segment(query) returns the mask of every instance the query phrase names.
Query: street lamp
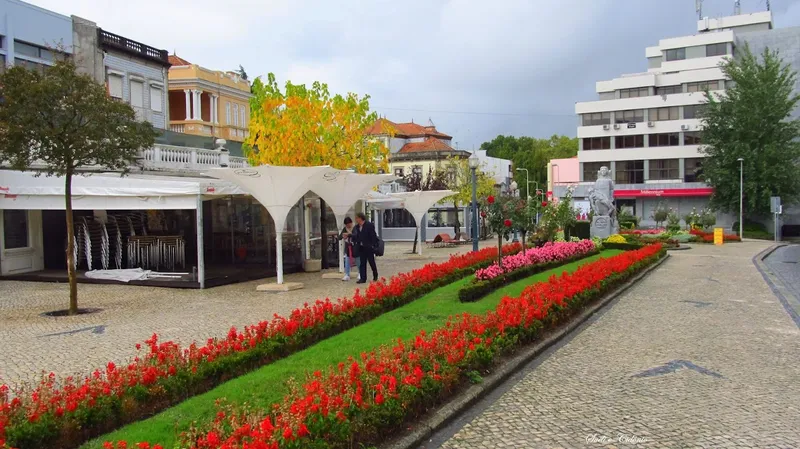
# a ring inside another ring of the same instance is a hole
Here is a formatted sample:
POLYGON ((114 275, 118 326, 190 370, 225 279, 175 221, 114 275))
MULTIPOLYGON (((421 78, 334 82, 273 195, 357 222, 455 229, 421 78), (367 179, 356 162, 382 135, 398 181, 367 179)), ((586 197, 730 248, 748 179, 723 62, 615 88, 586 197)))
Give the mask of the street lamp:
POLYGON ((742 239, 743 237, 743 164, 744 158, 738 158, 740 165, 740 199, 739 203, 740 208, 739 215, 739 238, 742 239))
POLYGON ((524 168, 518 168, 515 170, 520 171, 524 171, 526 174, 526 190, 528 199, 532 198, 531 197, 530 195, 530 191, 529 187, 531 182, 529 180, 529 173, 528 169, 524 168))
POLYGON ((477 178, 476 171, 479 165, 479 159, 474 152, 473 155, 469 157, 468 162, 471 171, 472 189, 472 205, 471 209, 472 219, 472 235, 473 251, 478 251, 478 216, 477 193, 477 178))
POLYGON ((551 164, 551 171, 552 187, 553 195, 554 199, 556 197, 555 192, 555 188, 557 184, 557 182, 558 176, 556 176, 556 172, 560 174, 560 169, 558 165, 559 164, 551 164), (556 168, 559 168, 558 172, 555 171, 556 168))
MULTIPOLYGON (((512 181, 509 187, 509 192, 512 197, 515 197, 518 193, 518 184, 516 181, 512 181)), ((516 229, 515 228, 513 235, 512 242, 517 242, 519 241, 518 236, 516 229)))

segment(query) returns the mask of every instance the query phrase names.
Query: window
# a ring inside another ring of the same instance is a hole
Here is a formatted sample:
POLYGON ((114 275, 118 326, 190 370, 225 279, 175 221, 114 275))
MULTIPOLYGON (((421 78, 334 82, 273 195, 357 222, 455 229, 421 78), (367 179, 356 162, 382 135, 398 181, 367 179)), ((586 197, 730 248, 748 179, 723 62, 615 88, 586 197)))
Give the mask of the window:
POLYGON ((398 177, 404 177, 404 168, 400 167, 394 169, 394 175, 398 177))
POLYGON ((405 209, 391 209, 383 211, 383 228, 413 228, 417 226, 412 215, 405 209))
POLYGON ((644 147, 644 135, 631 135, 629 136, 616 136, 615 141, 615 149, 628 148, 639 148, 644 147))
POLYGON ((134 108, 143 108, 143 81, 132 80, 130 83, 130 103, 134 108))
POLYGON ((707 90, 719 90, 719 83, 716 79, 712 81, 705 81, 699 82, 687 83, 687 92, 703 92, 707 90))
POLYGON ((18 66, 22 67, 42 73, 48 66, 44 64, 34 62, 19 58, 15 58, 14 63, 17 67, 18 66))
POLYGON ((658 134, 649 134, 649 146, 651 147, 674 146, 678 146, 680 141, 679 137, 679 133, 662 133, 658 134))
POLYGON ((682 60, 686 59, 685 48, 680 48, 676 49, 671 49, 666 51, 666 60, 669 61, 682 60))
POLYGON ((679 179, 679 159, 667 159, 665 160, 649 160, 649 180, 664 180, 679 179))
POLYGON ((610 168, 610 162, 593 162, 591 163, 583 163, 583 181, 588 182, 596 181, 598 177, 598 172, 600 168, 604 166, 610 168))
POLYGON ((620 161, 616 162, 616 177, 615 182, 623 184, 629 184, 644 183, 644 161, 639 160, 637 161, 620 161))
POLYGON ((163 108, 162 101, 162 91, 160 87, 150 86, 150 106, 152 111, 158 112, 162 112, 163 108))
POLYGON ((54 61, 54 52, 46 48, 16 40, 15 39, 14 48, 14 53, 21 55, 50 61, 54 61))
POLYGON ((727 43, 718 43, 716 44, 712 44, 706 45, 706 57, 716 56, 727 55, 727 43))
POLYGON ((596 137, 592 138, 583 138, 583 150, 603 150, 610 149, 610 137, 596 137))
POLYGON ((239 126, 244 127, 246 127, 245 120, 245 108, 246 107, 242 106, 240 108, 240 115, 239 126))
POLYGON ((699 145, 701 142, 701 133, 697 131, 692 131, 690 132, 684 132, 684 145, 699 145))
POLYGON ((120 75, 110 74, 108 76, 108 84, 109 94, 112 98, 121 99, 123 98, 123 79, 120 75))
POLYGON ((615 112, 615 123, 623 123, 644 122, 644 110, 639 109, 635 110, 619 111, 615 112))
POLYGON ((684 160, 684 182, 698 182, 703 181, 702 158, 688 158, 684 160))
POLYGON ((583 114, 582 117, 583 122, 583 126, 591 126, 604 125, 611 124, 611 116, 610 112, 605 112, 603 113, 599 113, 583 114))
POLYGON ((239 126, 239 118, 238 120, 239 114, 239 105, 235 103, 233 105, 233 125, 235 126, 239 126))
POLYGON ((620 98, 629 98, 644 97, 649 96, 649 88, 645 87, 643 88, 620 89, 620 98))
POLYGON ((226 124, 230 124, 231 122, 231 106, 230 102, 226 102, 226 124))
POLYGON ((654 121, 679 120, 679 107, 675 106, 676 107, 667 107, 655 109, 651 109, 649 113, 649 120, 654 121))
POLYGON ((699 105, 683 106, 684 115, 684 119, 693 119, 701 117, 703 111, 704 105, 700 104, 699 105))
POLYGON ((7 209, 3 211, 3 226, 4 248, 8 249, 25 248, 29 247, 28 234, 28 220, 27 211, 23 210, 7 209))
POLYGON ((412 167, 412 174, 417 175, 422 175, 422 166, 420 165, 416 165, 412 167))
POLYGON ((463 209, 455 210, 457 209, 429 209, 427 217, 427 227, 436 227, 455 228, 457 219, 459 224, 464 225, 463 209))
POLYGON ((672 86, 666 86, 656 87, 656 95, 668 95, 680 93, 683 93, 683 89, 681 85, 674 85, 672 86))

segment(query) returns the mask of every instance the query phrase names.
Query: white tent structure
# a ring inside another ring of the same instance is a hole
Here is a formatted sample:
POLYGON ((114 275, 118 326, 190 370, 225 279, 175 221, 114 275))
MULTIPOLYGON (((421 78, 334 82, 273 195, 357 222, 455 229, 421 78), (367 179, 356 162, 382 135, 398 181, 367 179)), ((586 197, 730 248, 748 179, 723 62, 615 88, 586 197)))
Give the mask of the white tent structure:
POLYGON ((378 210, 395 209, 401 209, 405 207, 404 203, 401 199, 395 198, 383 193, 374 191, 369 191, 363 198, 363 200, 370 204, 374 208, 378 210))
MULTIPOLYGON (((353 205, 374 187, 379 184, 396 180, 397 176, 386 174, 358 174, 351 170, 339 170, 331 168, 313 175, 307 188, 322 198, 332 210, 336 221, 337 229, 342 229, 346 215, 353 205)), ((344 272, 343 258, 339 256, 339 271, 344 272)), ((343 243, 339 241, 339 255, 343 254, 343 243)))
POLYGON ((277 285, 283 285, 283 232, 288 214, 292 208, 310 188, 311 184, 323 173, 330 171, 331 166, 297 167, 262 165, 257 167, 241 168, 229 168, 213 169, 206 173, 208 176, 229 181, 239 186, 251 195, 265 207, 274 221, 276 233, 276 257, 277 285))
MULTIPOLYGON (((414 217, 416 223, 417 235, 421 236, 421 228, 422 219, 431 207, 442 199, 455 193, 456 192, 449 190, 423 191, 406 192, 389 193, 388 196, 394 199, 402 200, 404 204, 404 208, 414 217)), ((418 246, 418 254, 422 255, 422 243, 418 246)))

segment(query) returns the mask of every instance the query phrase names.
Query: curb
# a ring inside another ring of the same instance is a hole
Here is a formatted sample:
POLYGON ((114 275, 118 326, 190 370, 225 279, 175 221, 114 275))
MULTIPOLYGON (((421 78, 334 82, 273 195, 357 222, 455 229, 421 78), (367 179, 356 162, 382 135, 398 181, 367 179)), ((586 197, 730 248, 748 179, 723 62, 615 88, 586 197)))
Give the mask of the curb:
POLYGON ((800 327, 800 304, 794 306, 792 302, 798 302, 798 298, 790 302, 789 298, 794 298, 794 296, 787 288, 784 284, 769 268, 763 261, 779 248, 790 245, 786 243, 780 243, 771 246, 753 257, 752 261, 773 293, 778 299, 782 306, 799 329, 800 327))
POLYGON ((596 313, 670 258, 669 252, 663 257, 585 309, 565 325, 553 331, 542 340, 528 347, 523 347, 511 358, 498 367, 478 385, 473 385, 450 400, 441 405, 431 414, 406 434, 380 446, 384 449, 416 449, 427 439, 479 400, 488 394, 542 353, 575 330, 596 313))

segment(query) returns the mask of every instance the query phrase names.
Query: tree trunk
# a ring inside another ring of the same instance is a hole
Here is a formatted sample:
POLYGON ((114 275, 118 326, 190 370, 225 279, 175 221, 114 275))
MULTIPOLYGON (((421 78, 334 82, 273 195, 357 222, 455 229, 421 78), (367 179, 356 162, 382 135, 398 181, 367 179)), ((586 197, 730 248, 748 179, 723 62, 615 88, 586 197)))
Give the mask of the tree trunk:
POLYGON ((412 254, 416 254, 417 250, 418 231, 419 228, 416 228, 415 231, 414 241, 413 243, 412 254))
POLYGON ((67 235, 67 245, 66 254, 69 289, 69 315, 74 315, 78 313, 78 303, 76 266, 75 256, 74 231, 74 227, 71 197, 71 183, 72 173, 68 170, 65 176, 65 202, 67 235))
POLYGON ((523 252, 526 248, 526 232, 524 231, 521 232, 522 242, 522 244, 523 252))
POLYGON ((498 233, 498 253, 499 251, 498 258, 498 264, 501 268, 502 266, 502 259, 503 255, 502 250, 502 243, 503 237, 501 233, 498 233))

